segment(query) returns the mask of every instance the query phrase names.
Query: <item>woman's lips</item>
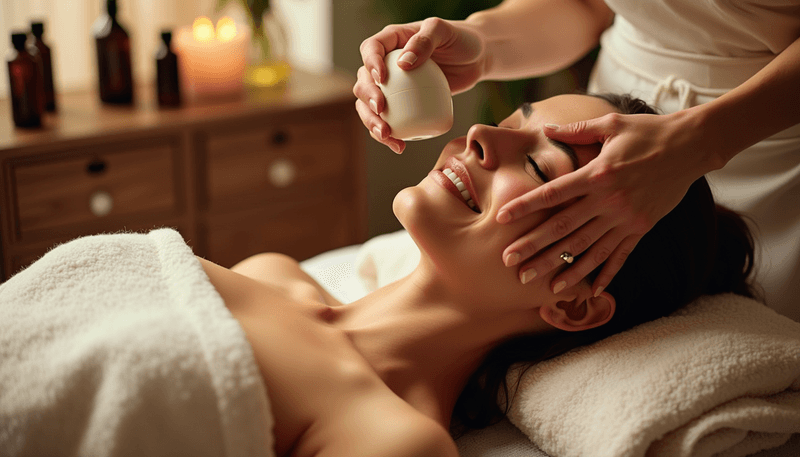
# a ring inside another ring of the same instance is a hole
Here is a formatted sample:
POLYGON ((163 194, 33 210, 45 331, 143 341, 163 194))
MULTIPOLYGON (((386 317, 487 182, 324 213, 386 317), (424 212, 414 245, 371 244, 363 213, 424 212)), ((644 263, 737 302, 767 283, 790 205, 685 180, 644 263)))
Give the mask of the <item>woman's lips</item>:
POLYGON ((450 157, 447 161, 443 170, 434 170, 428 174, 438 182, 473 211, 477 213, 481 212, 480 208, 475 195, 471 180, 464 164, 450 157))

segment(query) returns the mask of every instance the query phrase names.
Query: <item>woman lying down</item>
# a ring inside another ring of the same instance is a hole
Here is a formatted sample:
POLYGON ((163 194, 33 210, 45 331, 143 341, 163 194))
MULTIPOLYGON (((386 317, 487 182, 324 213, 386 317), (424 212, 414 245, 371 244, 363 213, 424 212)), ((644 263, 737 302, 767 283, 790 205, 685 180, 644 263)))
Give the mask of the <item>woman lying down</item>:
POLYGON ((738 216, 715 206, 704 178, 693 184, 679 205, 642 239, 610 286, 595 298, 587 281, 554 294, 549 283, 557 271, 523 284, 515 271, 501 263, 503 249, 559 209, 546 210, 510 224, 496 224, 496 212, 504 203, 546 182, 581 167, 598 154, 600 145, 567 146, 550 142, 541 130, 545 123, 563 124, 613 113, 653 113, 645 104, 625 97, 566 95, 523 106, 496 126, 477 125, 445 146, 433 170, 416 186, 402 190, 394 199, 394 213, 422 251, 419 265, 411 274, 352 303, 339 303, 286 256, 267 253, 248 258, 229 270, 192 255, 181 239, 183 254, 164 248, 178 234, 164 229, 147 235, 125 234, 88 237, 60 246, 0 287, 0 354, 0 455, 179 455, 406 456, 457 456, 450 426, 483 427, 504 414, 496 399, 506 391, 505 372, 516 362, 537 362, 672 312, 701 295, 729 292, 753 296, 747 281, 753 249, 748 228, 738 216))

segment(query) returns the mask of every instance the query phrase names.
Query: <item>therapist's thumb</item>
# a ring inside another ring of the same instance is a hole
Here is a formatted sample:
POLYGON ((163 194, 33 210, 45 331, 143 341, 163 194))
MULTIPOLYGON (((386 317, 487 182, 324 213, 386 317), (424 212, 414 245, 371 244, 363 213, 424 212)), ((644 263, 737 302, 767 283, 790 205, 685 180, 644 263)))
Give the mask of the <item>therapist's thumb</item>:
POLYGON ((611 136, 614 130, 613 121, 608 115, 595 119, 587 120, 561 125, 548 123, 544 125, 543 131, 548 138, 570 144, 585 144, 602 143, 611 136))
POLYGON ((419 66, 431 57, 435 49, 443 43, 452 26, 445 20, 438 18, 429 18, 423 20, 419 31, 411 37, 404 47, 398 59, 398 65, 404 70, 410 70, 419 66))

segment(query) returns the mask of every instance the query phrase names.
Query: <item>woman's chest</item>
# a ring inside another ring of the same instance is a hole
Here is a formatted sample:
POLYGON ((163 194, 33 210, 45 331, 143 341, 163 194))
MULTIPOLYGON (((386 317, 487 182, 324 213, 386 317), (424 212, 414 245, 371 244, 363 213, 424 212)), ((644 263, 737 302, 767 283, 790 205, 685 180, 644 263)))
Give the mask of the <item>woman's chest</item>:
POLYGON ((260 306, 246 312, 233 312, 243 329, 250 343, 263 378, 274 419, 275 450, 278 455, 289 455, 312 434, 329 433, 324 428, 335 427, 336 416, 350 410, 354 401, 394 401, 399 400, 386 386, 363 357, 355 349, 345 334, 326 324, 325 319, 330 314, 322 303, 296 303, 281 297, 262 297, 260 306))

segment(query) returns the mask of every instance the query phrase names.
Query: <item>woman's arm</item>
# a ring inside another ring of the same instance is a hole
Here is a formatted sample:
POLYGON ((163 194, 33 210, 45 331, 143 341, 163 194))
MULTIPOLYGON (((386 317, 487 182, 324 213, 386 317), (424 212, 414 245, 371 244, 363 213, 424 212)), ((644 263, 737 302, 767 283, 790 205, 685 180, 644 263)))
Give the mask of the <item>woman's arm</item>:
MULTIPOLYGON (((676 206, 692 182, 707 172, 721 168, 733 157, 744 149, 772 135, 800 122, 800 37, 759 72, 733 90, 708 103, 664 116, 635 115, 631 116, 609 115, 597 119, 546 130, 548 137, 568 143, 604 143, 600 155, 580 170, 553 181, 505 205, 498 213, 499 222, 508 222, 540 209, 559 205, 576 197, 580 199, 510 245, 504 253, 504 258, 526 259, 552 243, 576 255, 586 251, 580 260, 553 278, 553 285, 573 286, 604 261, 605 266, 593 285, 595 292, 608 285, 640 238, 659 220, 676 206)), ((522 265, 521 270, 535 269, 538 274, 545 274, 561 264, 554 252, 543 252, 522 265)))
POLYGON ((472 14, 464 21, 465 25, 470 26, 485 39, 485 59, 482 80, 504 80, 528 78, 547 74, 566 68, 579 59, 598 44, 600 35, 613 21, 613 13, 602 0, 539 0, 506 0, 496 7, 472 14))

